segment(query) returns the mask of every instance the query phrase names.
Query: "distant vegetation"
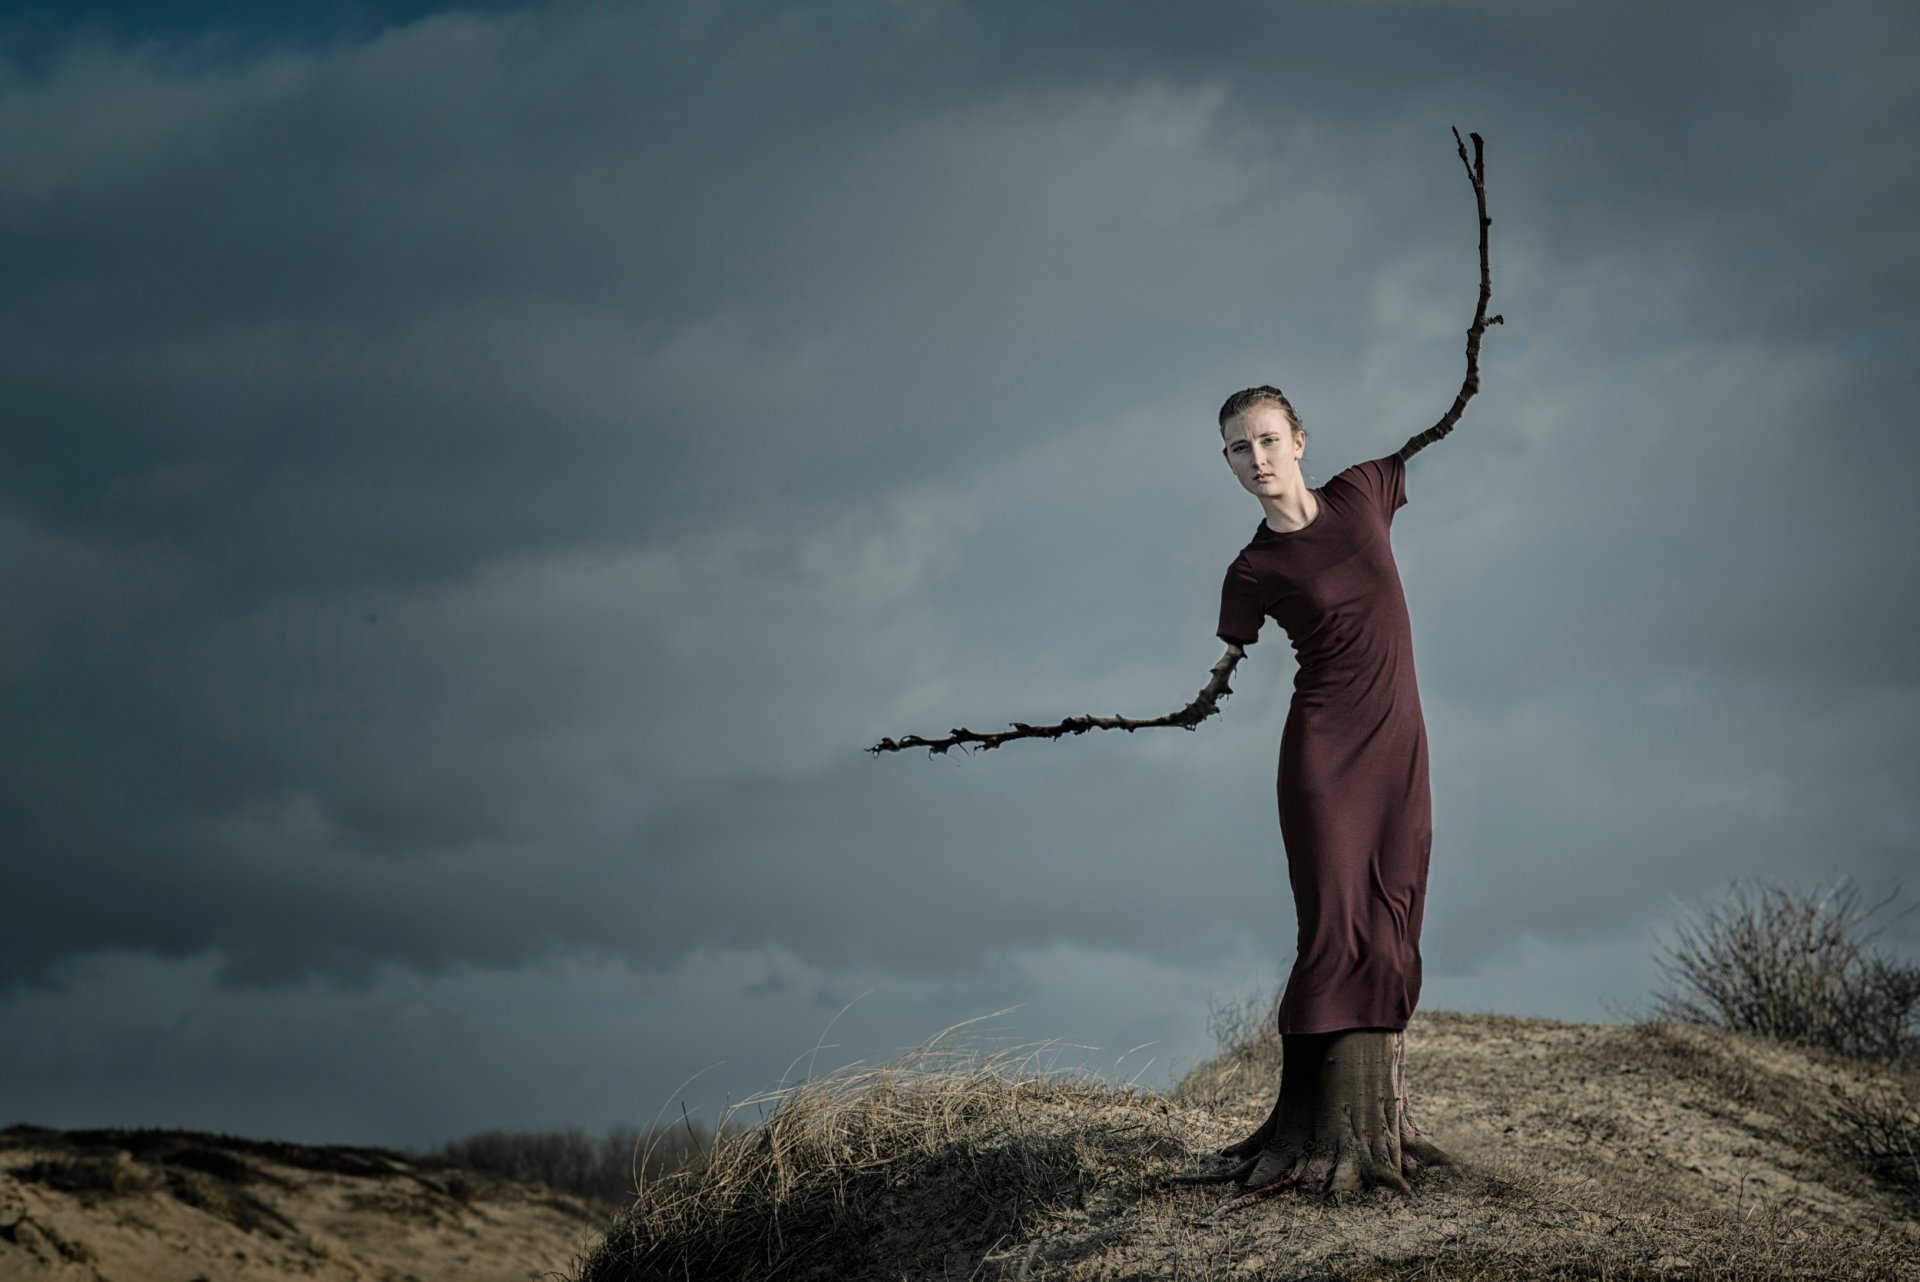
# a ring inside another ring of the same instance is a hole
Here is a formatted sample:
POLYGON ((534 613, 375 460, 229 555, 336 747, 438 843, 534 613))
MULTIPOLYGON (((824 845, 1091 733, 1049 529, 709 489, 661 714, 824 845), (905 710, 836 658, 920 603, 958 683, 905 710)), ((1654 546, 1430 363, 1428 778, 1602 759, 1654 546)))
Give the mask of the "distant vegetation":
POLYGON ((537 1183, 608 1206, 625 1207, 634 1201, 638 1184, 705 1163, 713 1148, 713 1128, 687 1118, 671 1126, 648 1130, 630 1126, 616 1127, 596 1140, 579 1127, 547 1131, 491 1130, 448 1143, 426 1155, 467 1169, 526 1183, 537 1183))

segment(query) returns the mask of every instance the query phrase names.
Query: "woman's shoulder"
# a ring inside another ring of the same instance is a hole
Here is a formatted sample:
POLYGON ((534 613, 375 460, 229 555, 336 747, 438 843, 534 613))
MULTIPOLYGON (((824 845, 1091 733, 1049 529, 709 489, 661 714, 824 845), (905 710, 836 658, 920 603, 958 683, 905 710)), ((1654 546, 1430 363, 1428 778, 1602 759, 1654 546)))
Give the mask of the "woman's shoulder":
POLYGON ((1396 452, 1355 463, 1330 478, 1322 492, 1337 491, 1342 497, 1353 496, 1387 515, 1405 503, 1405 462, 1396 452))
POLYGON ((1327 482, 1327 486, 1339 485, 1344 487, 1366 489, 1405 466, 1396 451, 1385 455, 1356 462, 1337 473, 1327 482))

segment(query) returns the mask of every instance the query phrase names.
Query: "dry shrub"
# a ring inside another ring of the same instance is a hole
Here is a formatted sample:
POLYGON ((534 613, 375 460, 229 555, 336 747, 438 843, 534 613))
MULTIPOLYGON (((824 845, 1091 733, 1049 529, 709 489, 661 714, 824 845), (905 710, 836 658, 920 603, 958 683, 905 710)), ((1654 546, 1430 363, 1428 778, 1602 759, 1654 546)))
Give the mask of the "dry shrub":
POLYGON ((1836 1084, 1831 1088, 1834 1098, 1828 1117, 1830 1145, 1839 1156, 1874 1179, 1903 1193, 1908 1199, 1920 1203, 1920 1109, 1910 1080, 1905 1090, 1879 1085, 1857 1093, 1845 1091, 1836 1084))
POLYGON ((576 1282, 636 1282, 643 1279, 812 1277, 966 1275, 995 1248, 1034 1226, 1050 1208, 1079 1201, 1095 1188, 1129 1185, 1144 1193, 1151 1157, 1173 1161, 1186 1153, 1161 1100, 1149 1093, 1115 1090, 1082 1073, 1053 1070, 1057 1042, 997 1051, 947 1041, 950 1030, 878 1069, 857 1065, 770 1092, 730 1109, 706 1162, 647 1182, 635 1204, 582 1264, 576 1282), (770 1110, 756 1126, 731 1125, 739 1110, 758 1106, 770 1110))
POLYGON ((1871 905, 1861 905, 1858 890, 1841 876, 1803 891, 1761 879, 1734 882, 1726 902, 1694 912, 1682 907, 1673 942, 1661 941, 1657 963, 1674 987, 1655 996, 1656 1017, 1710 1026, 1818 1048, 1851 1057, 1886 1061, 1913 1059, 1920 1048, 1911 1030, 1920 1002, 1920 968, 1899 964, 1867 948, 1880 929, 1865 930, 1866 924, 1897 895, 1898 887, 1871 905))

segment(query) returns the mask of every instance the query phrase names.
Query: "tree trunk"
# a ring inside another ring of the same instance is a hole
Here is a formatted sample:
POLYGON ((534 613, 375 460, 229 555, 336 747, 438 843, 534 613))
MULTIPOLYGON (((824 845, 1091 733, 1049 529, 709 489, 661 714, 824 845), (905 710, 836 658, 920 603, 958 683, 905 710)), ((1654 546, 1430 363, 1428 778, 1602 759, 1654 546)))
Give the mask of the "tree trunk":
POLYGON ((1221 1151, 1224 1157, 1243 1159, 1231 1170, 1215 1175, 1182 1177, 1182 1182, 1232 1182, 1248 1190, 1201 1221, 1209 1224, 1243 1207, 1292 1187, 1323 1196, 1384 1186, 1410 1193, 1407 1176, 1424 1168, 1454 1164, 1450 1157, 1424 1137, 1408 1116, 1404 1076, 1404 1032, 1396 1030, 1358 1029, 1321 1034, 1285 1035, 1279 1095, 1267 1120, 1250 1137, 1221 1151))

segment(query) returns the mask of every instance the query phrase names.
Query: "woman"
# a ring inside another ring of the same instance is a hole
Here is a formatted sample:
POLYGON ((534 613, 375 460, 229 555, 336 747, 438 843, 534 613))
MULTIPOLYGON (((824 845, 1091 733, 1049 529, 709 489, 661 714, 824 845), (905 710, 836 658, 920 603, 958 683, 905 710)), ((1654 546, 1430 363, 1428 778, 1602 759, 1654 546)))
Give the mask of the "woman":
POLYGON ((1393 514, 1407 502, 1402 453, 1356 463, 1317 488, 1306 487, 1298 465, 1308 437, 1282 391, 1263 385, 1235 393, 1218 413, 1225 457, 1240 483, 1259 500, 1266 516, 1229 568, 1223 585, 1218 636, 1232 647, 1251 646, 1270 617, 1292 640, 1299 667, 1280 746, 1277 785, 1279 819, 1298 924, 1296 959, 1278 1007, 1284 1074, 1273 1114, 1254 1135, 1223 1152, 1246 1161, 1217 1179, 1239 1182, 1262 1194, 1295 1184, 1326 1191, 1386 1184, 1405 1189, 1404 1171, 1449 1160, 1406 1120, 1400 1038, 1417 1004, 1422 978, 1419 944, 1432 833, 1426 734, 1415 676, 1410 621, 1389 540, 1393 514), (1374 1122, 1349 1142, 1343 1119, 1359 1107, 1374 1122))

